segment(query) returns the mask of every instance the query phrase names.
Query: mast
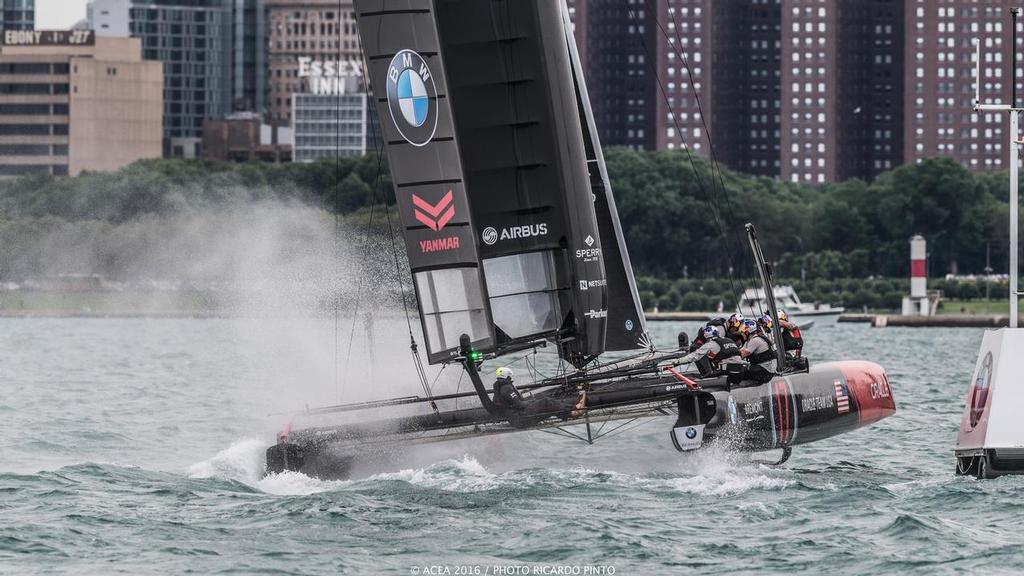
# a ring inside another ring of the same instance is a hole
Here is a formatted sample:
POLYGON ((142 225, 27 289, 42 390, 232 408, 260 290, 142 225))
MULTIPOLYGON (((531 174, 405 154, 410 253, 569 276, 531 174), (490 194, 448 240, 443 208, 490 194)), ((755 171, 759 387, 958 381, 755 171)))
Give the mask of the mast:
POLYGON ((980 97, 981 75, 981 42, 975 39, 976 74, 974 108, 975 112, 988 111, 1006 111, 1009 115, 1009 174, 1010 178, 1009 213, 1009 327, 1016 329, 1019 325, 1019 298, 1021 294, 1018 289, 1019 277, 1019 233, 1018 229, 1019 209, 1019 170, 1021 141, 1019 137, 1020 114, 1024 109, 1017 107, 1016 87, 1017 79, 1016 57, 1017 47, 1017 19, 1020 12, 1020 8, 1011 8, 1012 30, 1010 47, 1011 55, 1011 104, 983 104, 980 97))
POLYGON ((779 322, 777 308, 773 290, 772 274, 766 262, 758 240, 753 223, 747 223, 745 227, 754 259, 762 284, 773 325, 772 331, 774 340, 778 366, 777 371, 782 372, 787 366, 787 361, 781 328, 779 322))

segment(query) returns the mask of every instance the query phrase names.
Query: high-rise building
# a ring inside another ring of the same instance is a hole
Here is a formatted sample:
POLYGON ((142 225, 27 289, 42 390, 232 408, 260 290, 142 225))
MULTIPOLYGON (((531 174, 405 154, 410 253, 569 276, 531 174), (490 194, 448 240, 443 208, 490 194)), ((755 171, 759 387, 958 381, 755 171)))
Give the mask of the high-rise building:
POLYGON ((75 175, 84 170, 115 170, 137 160, 161 156, 163 71, 160 63, 142 60, 139 39, 96 37, 90 30, 40 31, 16 36, 4 34, 0 54, 0 177, 34 174, 75 175))
MULTIPOLYGON (((1019 4, 1002 0, 979 3, 907 0, 904 32, 906 39, 906 74, 904 98, 907 119, 903 131, 903 144, 906 161, 913 162, 936 156, 953 158, 972 169, 982 170, 1003 169, 1007 163, 1004 131, 1005 117, 999 113, 974 113, 972 107, 975 91, 975 38, 981 43, 981 95, 984 102, 1009 103, 1011 98, 1010 64, 1006 48, 1013 41, 1008 9, 1019 4)), ((1018 22, 1018 37, 1024 35, 1024 25, 1018 22)), ((1018 78, 1024 77, 1018 68, 1018 78)), ((1018 43, 1018 59, 1021 51, 1018 43)))
POLYGON ((730 168, 758 175, 815 183, 855 177, 869 179, 903 161, 903 43, 904 3, 911 0, 642 0, 613 3, 607 0, 575 0, 569 7, 576 20, 577 42, 586 47, 588 80, 595 107, 599 130, 607 144, 668 149, 684 147, 709 157, 711 140, 717 160, 730 168), (652 130, 657 136, 649 143, 629 141, 629 134, 652 130), (653 98, 630 98, 628 94, 642 92, 633 83, 641 78, 653 98), (642 60, 644 46, 653 46, 658 58, 653 66, 642 60), (643 102, 646 113, 627 106, 643 102))
POLYGON ((362 54, 351 0, 266 0, 267 50, 266 108, 268 121, 281 124, 290 124, 293 105, 293 94, 338 92, 345 79, 362 73, 362 54))
POLYGON ((145 58, 163 62, 165 71, 164 118, 165 154, 192 157, 199 154, 204 119, 223 118, 239 107, 262 112, 264 95, 265 63, 263 0, 93 0, 88 9, 91 26, 101 35, 119 36, 128 35, 141 39, 145 58))
POLYGON ((7 30, 33 30, 35 17, 34 0, 0 0, 0 32, 7 30))
POLYGON ((652 66, 658 57, 658 29, 655 22, 656 10, 652 8, 656 1, 588 0, 577 0, 569 5, 570 16, 573 20, 577 42, 599 135, 604 145, 625 146, 636 149, 653 149, 657 144, 655 104, 658 93, 652 66))

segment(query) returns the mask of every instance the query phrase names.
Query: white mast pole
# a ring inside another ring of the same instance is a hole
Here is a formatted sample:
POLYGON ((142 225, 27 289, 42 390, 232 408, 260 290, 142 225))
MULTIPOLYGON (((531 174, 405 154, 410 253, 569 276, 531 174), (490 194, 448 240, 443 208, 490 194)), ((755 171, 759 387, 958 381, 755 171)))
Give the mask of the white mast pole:
POLYGON ((1019 109, 1010 109, 1010 185, 1009 212, 1010 224, 1009 228, 1010 240, 1009 291, 1010 300, 1009 321, 1010 328, 1018 328, 1018 197, 1019 137, 1019 109))

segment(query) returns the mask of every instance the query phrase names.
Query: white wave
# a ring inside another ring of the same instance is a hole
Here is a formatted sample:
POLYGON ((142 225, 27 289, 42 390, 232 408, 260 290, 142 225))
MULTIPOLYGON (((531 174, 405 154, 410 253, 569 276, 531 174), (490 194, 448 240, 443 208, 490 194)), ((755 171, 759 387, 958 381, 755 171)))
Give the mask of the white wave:
POLYGON ((447 491, 462 492, 484 491, 495 488, 508 482, 507 475, 497 475, 490 472, 472 456, 465 455, 461 458, 442 461, 424 468, 416 468, 404 469, 397 472, 376 474, 365 481, 396 480, 404 481, 419 486, 442 489, 447 491))
POLYGON ((332 481, 316 479, 298 472, 286 471, 281 473, 268 475, 254 483, 253 486, 265 493, 283 496, 302 496, 338 490, 350 486, 354 482, 337 480, 332 481))
POLYGON ((226 449, 222 450, 210 459, 193 464, 189 467, 188 471, 190 478, 215 478, 239 481, 253 486, 262 477, 265 464, 265 451, 267 446, 264 442, 254 439, 245 439, 233 443, 226 449))

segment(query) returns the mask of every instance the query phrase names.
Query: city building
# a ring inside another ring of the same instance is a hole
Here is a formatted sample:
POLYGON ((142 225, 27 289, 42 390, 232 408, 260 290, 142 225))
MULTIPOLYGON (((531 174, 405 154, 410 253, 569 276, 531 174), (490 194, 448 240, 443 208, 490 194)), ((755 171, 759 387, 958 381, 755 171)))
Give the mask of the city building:
POLYGON ((6 30, 33 30, 35 17, 34 0, 0 0, 0 33, 6 30))
POLYGON ((203 124, 207 118, 222 118, 230 114, 240 101, 248 108, 259 112, 263 107, 265 70, 264 23, 263 0, 93 0, 87 11, 91 26, 101 36, 129 36, 142 39, 144 58, 163 62, 165 75, 164 116, 165 155, 194 157, 200 154, 203 124))
POLYGON ((569 5, 582 53, 587 53, 586 69, 600 132, 606 144, 670 150, 685 147, 708 158, 713 143, 716 160, 730 168, 757 175, 819 184, 854 177, 868 179, 903 162, 903 155, 904 3, 913 0, 637 0, 627 3, 608 0, 575 1, 569 5), (654 68, 643 59, 653 52, 658 56, 654 68), (656 134, 650 141, 636 141, 637 134, 656 134))
POLYGON ((203 158, 213 160, 247 162, 252 161, 279 162, 289 162, 292 158, 292 136, 290 128, 264 124, 260 115, 252 112, 239 112, 222 119, 208 119, 204 122, 203 133, 203 158))
POLYGON ((292 119, 294 162, 310 162, 325 158, 361 156, 380 147, 380 133, 372 97, 356 89, 349 92, 325 94, 297 93, 292 96, 293 110, 292 119))
POLYGON ((362 77, 362 54, 351 0, 266 0, 267 45, 266 118, 271 123, 287 124, 291 121, 293 106, 293 93, 327 92, 326 83, 340 85, 348 77, 362 77))
MULTIPOLYGON (((904 102, 907 118, 903 128, 903 150, 907 162, 917 162, 930 157, 950 157, 974 170, 1005 169, 1007 163, 1004 131, 1005 117, 999 113, 974 113, 972 107, 975 91, 975 38, 981 44, 981 95, 984 102, 1010 103, 1011 97, 1011 68, 1006 48, 1012 41, 1012 28, 1008 14, 1009 7, 1020 5, 1010 1, 976 2, 950 2, 907 0, 904 33, 906 40, 906 60, 904 102)), ((1018 36, 1024 36, 1024 26, 1018 21, 1018 36)), ((1024 77, 1019 67, 1017 77, 1024 77)))
POLYGON ((0 176, 7 177, 33 174, 76 175, 85 170, 110 172, 140 159, 161 157, 163 72, 160 63, 142 60, 140 40, 134 39, 96 37, 90 30, 38 31, 4 35, 0 51, 0 176))
POLYGON ((651 64, 658 59, 659 40, 656 11, 649 6, 658 3, 653 1, 624 2, 620 0, 576 0, 569 3, 569 9, 599 135, 603 144, 613 146, 625 146, 635 149, 653 149, 658 145, 656 106, 659 97, 658 84, 651 64))

